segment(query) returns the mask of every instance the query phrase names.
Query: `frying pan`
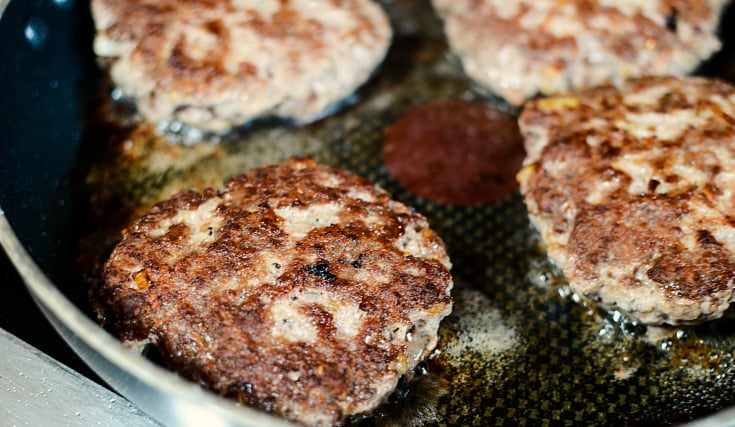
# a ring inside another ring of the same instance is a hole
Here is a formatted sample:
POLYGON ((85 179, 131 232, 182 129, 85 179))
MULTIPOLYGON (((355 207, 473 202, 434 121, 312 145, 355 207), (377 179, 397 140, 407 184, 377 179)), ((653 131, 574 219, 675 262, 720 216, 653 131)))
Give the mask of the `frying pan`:
POLYGON ((74 263, 70 242, 79 220, 73 216, 75 200, 69 185, 70 171, 75 170, 84 125, 82 119, 87 100, 93 96, 95 68, 89 53, 91 26, 87 2, 76 0, 14 1, 7 5, 0 21, 0 105, 0 125, 2 129, 0 155, 0 240, 4 249, 24 280, 34 299, 57 331, 87 364, 108 384, 166 425, 179 426, 197 425, 228 426, 281 426, 292 425, 281 420, 247 408, 237 407, 129 351, 95 324, 81 309, 71 302, 83 291, 70 298, 55 285, 77 280, 68 267, 74 263))
MULTIPOLYGON (((87 125, 85 118, 99 90, 99 72, 91 53, 92 26, 87 2, 83 0, 15 0, 7 4, 0 20, 0 180, 0 242, 22 277, 34 299, 56 330, 89 366, 110 386, 166 425, 257 426, 293 425, 280 419, 234 404, 204 390, 124 347, 96 324, 82 305, 87 292, 74 269, 74 244, 85 225, 85 202, 74 189, 75 173, 89 162, 88 149, 83 143, 87 125)), ((690 422, 691 427, 735 426, 735 407, 730 407, 690 422)), ((549 424, 565 424, 564 419, 549 424)), ((508 426, 513 424, 513 417, 509 416, 508 426)))

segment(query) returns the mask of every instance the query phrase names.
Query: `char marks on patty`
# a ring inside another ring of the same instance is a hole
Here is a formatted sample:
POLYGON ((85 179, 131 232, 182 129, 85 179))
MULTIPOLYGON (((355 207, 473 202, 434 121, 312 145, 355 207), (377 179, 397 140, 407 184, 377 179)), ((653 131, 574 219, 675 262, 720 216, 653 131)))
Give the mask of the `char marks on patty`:
POLYGON ((185 192, 157 205, 127 229, 105 265, 102 278, 93 291, 93 305, 105 327, 128 344, 156 343, 171 368, 233 399, 308 425, 331 425, 349 415, 369 411, 387 397, 402 376, 409 373, 436 345, 439 322, 452 310, 450 264, 443 242, 429 227, 424 217, 397 201, 365 179, 346 172, 317 165, 312 160, 292 159, 282 164, 259 167, 229 181, 224 191, 185 192))
POLYGON ((571 0, 433 0, 433 4, 444 21, 444 29, 451 48, 459 58, 469 77, 517 106, 538 93, 546 95, 591 87, 605 83, 621 84, 626 78, 652 75, 668 75, 683 76, 719 49, 721 45, 716 35, 722 10, 730 0, 653 0, 649 1, 571 0))
POLYGON ((370 0, 348 0, 315 3, 303 0, 252 2, 248 1, 92 0, 92 11, 97 32, 94 44, 95 52, 110 69, 111 78, 125 95, 135 100, 142 115, 152 122, 178 121, 206 130, 223 131, 262 116, 290 117, 299 122, 311 121, 323 115, 329 107, 351 94, 367 79, 386 53, 392 34, 389 22, 381 7, 370 0))
POLYGON ((562 269, 576 291, 610 309, 619 309, 646 324, 691 324, 721 317, 731 304, 735 282, 735 88, 720 81, 697 78, 662 77, 631 80, 620 91, 610 86, 528 102, 519 120, 528 155, 518 177, 531 220, 540 232, 550 256, 562 269))

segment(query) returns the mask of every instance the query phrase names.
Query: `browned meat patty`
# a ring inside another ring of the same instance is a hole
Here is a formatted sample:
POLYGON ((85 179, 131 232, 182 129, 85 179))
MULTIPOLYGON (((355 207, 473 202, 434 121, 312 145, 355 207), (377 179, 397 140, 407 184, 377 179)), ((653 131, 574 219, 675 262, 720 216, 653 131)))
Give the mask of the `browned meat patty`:
POLYGON ((135 100, 141 114, 152 122, 181 122, 202 129, 221 131, 261 116, 284 116, 306 123, 323 115, 330 106, 353 93, 366 80, 385 55, 392 33, 387 17, 379 5, 370 0, 343 0, 331 2, 315 2, 304 0, 254 2, 229 0, 212 2, 188 0, 92 0, 91 5, 97 33, 93 48, 110 68, 111 78, 126 96, 135 100))
POLYGON ((460 59, 468 76, 507 100, 510 104, 519 105, 538 93, 547 95, 586 88, 605 83, 621 84, 626 78, 650 75, 670 75, 683 76, 721 47, 716 34, 722 10, 730 0, 595 0, 524 0, 518 1, 496 0, 431 0, 444 22, 444 29, 450 46, 460 59))
POLYGON ((157 205, 127 229, 105 265, 101 280, 92 293, 93 306, 105 328, 132 347, 152 343, 158 346, 168 364, 179 373, 239 402, 312 426, 332 425, 347 416, 371 410, 391 393, 401 376, 406 375, 436 346, 439 322, 452 310, 450 264, 443 242, 429 227, 425 218, 361 177, 315 164, 311 160, 293 159, 282 164, 259 167, 229 181, 224 191, 185 192, 157 205))
POLYGON ((435 101, 411 110, 402 116, 386 130, 382 150, 384 162, 394 178, 408 190, 427 200, 444 204, 469 206, 493 201, 516 191, 518 186, 515 177, 524 157, 522 141, 515 117, 492 108, 481 102, 472 102, 454 99, 435 101))
POLYGON ((735 283, 735 88, 722 82, 700 78, 668 78, 632 79, 620 90, 607 86, 572 94, 528 102, 519 122, 526 143, 527 157, 518 177, 532 223, 539 229, 551 258, 562 268, 571 285, 578 293, 611 309, 617 309, 646 324, 692 324, 721 317, 731 305, 735 283))

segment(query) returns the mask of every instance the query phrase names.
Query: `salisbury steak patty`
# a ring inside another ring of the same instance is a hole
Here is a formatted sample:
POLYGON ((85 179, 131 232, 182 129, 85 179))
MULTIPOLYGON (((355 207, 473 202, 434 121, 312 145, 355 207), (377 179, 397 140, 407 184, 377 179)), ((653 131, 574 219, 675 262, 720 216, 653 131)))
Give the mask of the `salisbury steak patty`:
POLYGON ((385 54, 391 38, 390 24, 382 8, 371 0, 348 0, 317 2, 303 0, 254 2, 250 1, 92 0, 91 5, 97 33, 93 49, 110 67, 111 77, 125 95, 135 100, 142 115, 152 121, 179 121, 196 127, 218 131, 267 115, 290 117, 302 122, 313 120, 323 114, 330 105, 348 96, 366 80, 385 54))
POLYGON ((431 0, 444 21, 444 28, 451 48, 459 57, 468 76, 503 97, 512 105, 519 105, 539 92, 546 95, 573 89, 581 89, 608 82, 621 83, 625 78, 649 75, 684 75, 721 47, 716 35, 721 10, 730 0, 593 0, 431 0))
POLYGON ((259 167, 229 181, 224 191, 185 192, 159 204, 128 228, 104 268, 100 282, 92 293, 93 306, 104 326, 128 345, 157 344, 168 364, 178 372, 240 402, 309 425, 330 425, 350 414, 366 412, 381 402, 395 387, 400 377, 409 373, 436 345, 438 324, 452 310, 450 264, 443 242, 428 226, 425 218, 361 177, 320 166, 309 160, 293 159, 282 164, 259 167))
POLYGON ((525 107, 519 123, 526 142, 527 158, 518 177, 532 223, 539 229, 550 256, 562 269, 577 292, 609 308, 622 310, 641 322, 649 324, 690 324, 721 317, 732 302, 735 274, 735 88, 722 82, 697 78, 678 79, 671 77, 632 80, 619 90, 606 86, 575 94, 532 101, 525 107))

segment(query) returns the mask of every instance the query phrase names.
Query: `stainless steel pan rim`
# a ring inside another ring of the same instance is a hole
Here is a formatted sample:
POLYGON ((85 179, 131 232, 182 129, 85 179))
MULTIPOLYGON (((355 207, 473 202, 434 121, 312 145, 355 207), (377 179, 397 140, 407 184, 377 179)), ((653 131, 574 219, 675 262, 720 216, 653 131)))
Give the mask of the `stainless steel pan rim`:
POLYGON ((295 426, 286 421, 246 407, 240 407, 148 361, 143 357, 129 350, 95 323, 91 319, 68 300, 40 269, 20 242, 0 206, 0 243, 23 279, 34 300, 57 331, 82 359, 99 374, 101 378, 117 391, 137 405, 144 411, 166 425, 179 426, 295 426))

